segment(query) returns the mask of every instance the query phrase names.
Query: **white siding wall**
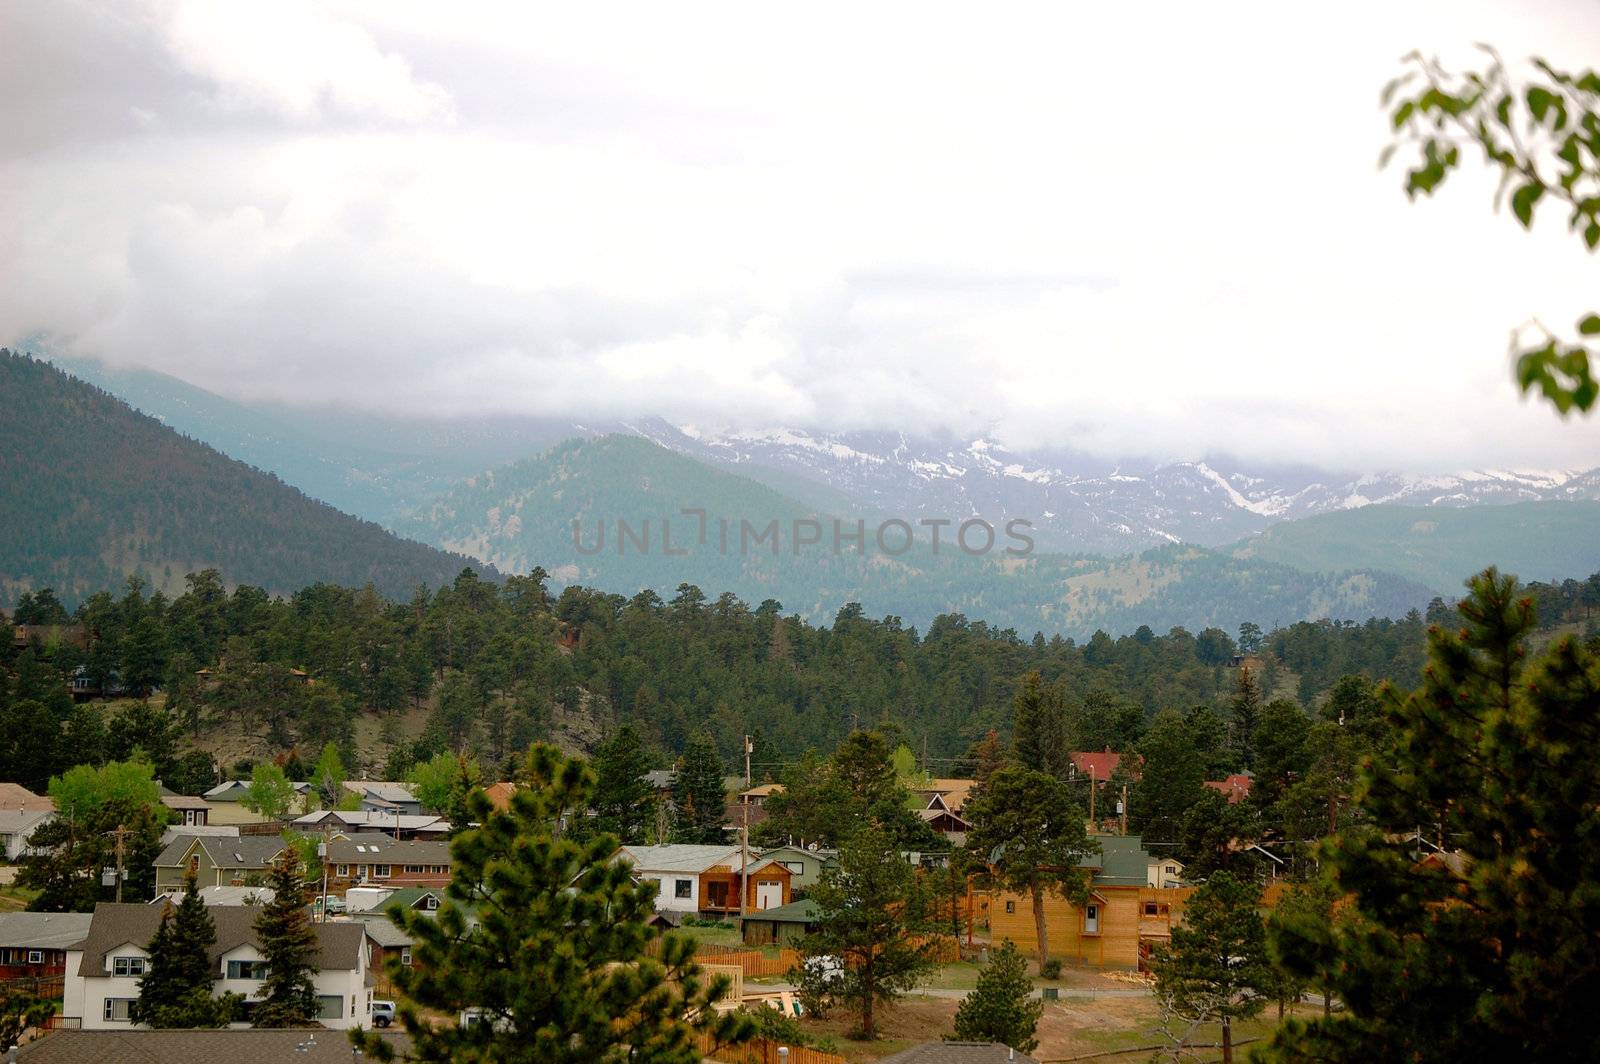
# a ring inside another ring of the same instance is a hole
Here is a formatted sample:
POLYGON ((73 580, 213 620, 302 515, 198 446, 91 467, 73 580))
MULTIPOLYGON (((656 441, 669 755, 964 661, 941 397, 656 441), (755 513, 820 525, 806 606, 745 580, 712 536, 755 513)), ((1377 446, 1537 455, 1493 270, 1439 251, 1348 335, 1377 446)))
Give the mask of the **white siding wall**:
POLYGON ((654 879, 658 884, 659 888, 655 903, 655 910, 665 912, 670 911, 692 913, 698 913, 700 904, 698 876, 691 873, 653 872, 641 872, 641 878, 654 879), (679 880, 688 880, 690 884, 689 898, 676 898, 675 884, 679 880))

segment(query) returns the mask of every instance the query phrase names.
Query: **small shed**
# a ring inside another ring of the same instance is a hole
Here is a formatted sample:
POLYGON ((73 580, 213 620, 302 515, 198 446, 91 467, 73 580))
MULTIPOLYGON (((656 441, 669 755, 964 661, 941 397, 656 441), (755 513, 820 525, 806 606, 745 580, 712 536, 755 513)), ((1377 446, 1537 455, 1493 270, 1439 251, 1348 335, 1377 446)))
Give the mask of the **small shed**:
POLYGON ((743 939, 746 945, 757 946, 773 944, 792 947, 806 934, 817 929, 817 906, 808 898, 782 906, 748 914, 743 921, 743 939))

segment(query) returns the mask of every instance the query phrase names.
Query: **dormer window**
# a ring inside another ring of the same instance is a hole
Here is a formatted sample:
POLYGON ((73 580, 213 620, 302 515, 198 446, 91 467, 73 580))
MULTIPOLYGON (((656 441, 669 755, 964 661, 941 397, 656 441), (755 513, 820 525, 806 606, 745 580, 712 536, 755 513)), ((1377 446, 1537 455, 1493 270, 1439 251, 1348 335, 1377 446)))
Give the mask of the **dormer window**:
POLYGON ((200 866, 200 857, 199 853, 195 853, 190 856, 189 866, 190 870, 198 873, 200 866))

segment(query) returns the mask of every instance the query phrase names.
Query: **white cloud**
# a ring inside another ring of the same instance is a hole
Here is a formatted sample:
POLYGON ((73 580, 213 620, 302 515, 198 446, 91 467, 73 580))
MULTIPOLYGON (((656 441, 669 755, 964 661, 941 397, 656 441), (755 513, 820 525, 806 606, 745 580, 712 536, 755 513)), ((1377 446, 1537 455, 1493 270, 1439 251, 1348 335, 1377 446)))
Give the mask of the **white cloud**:
POLYGON ((1357 467, 1572 466, 1600 462, 1600 419, 1568 423, 1515 397, 1504 355, 1507 332, 1532 314, 1562 324, 1600 303, 1600 270, 1552 216, 1531 235, 1491 212, 1488 182, 1465 175, 1432 202, 1412 207, 1374 161, 1384 135, 1375 95, 1406 49, 1428 43, 1468 60, 1475 39, 1558 59, 1600 30, 1600 13, 1577 4, 1515 13, 1453 4, 1343 8, 1335 21, 1270 5, 1218 14, 1177 5, 1105 10, 1063 5, 980 13, 967 7, 638 9, 402 5, 152 5, 114 14, 65 4, 0 9, 0 35, 42 58, 36 79, 0 71, 0 90, 23 103, 0 117, 0 252, 12 266, 0 294, 0 336, 47 334, 62 351, 146 364, 235 395, 329 399, 426 411, 507 410, 578 415, 654 413, 712 423, 981 428, 1013 441, 1166 456, 1220 452, 1357 467))

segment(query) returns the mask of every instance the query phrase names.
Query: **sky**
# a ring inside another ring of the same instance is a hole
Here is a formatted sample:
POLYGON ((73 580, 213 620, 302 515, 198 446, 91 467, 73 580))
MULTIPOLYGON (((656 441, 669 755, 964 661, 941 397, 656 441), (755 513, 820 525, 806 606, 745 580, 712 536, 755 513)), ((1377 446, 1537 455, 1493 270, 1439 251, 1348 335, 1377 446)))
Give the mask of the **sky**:
POLYGON ((1600 305, 1600 266, 1552 210, 1527 234, 1494 205, 1491 177, 1467 172, 1426 203, 1408 204, 1399 167, 1377 168, 1387 132, 1378 92, 1415 47, 1457 66, 1478 62, 1474 41, 1579 67, 1598 58, 1600 4, 1113 4, 494 5, 10 1, 0 17, 0 343, 33 338, 52 353, 154 368, 233 397, 340 403, 427 415, 663 416, 703 426, 978 432, 1020 447, 1060 446, 1112 456, 1178 458, 1218 454, 1348 469, 1584 468, 1600 465, 1600 416, 1564 421, 1511 384, 1508 335, 1533 318, 1561 330, 1600 305))

